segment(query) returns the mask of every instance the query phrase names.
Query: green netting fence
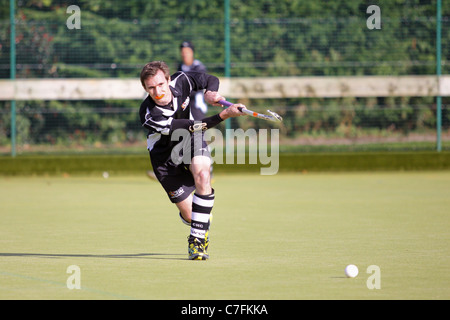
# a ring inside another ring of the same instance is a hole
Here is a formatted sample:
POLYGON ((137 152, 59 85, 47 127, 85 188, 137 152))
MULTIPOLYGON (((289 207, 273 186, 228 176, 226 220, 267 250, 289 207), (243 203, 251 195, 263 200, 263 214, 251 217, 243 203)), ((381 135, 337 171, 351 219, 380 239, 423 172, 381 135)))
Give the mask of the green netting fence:
MULTIPOLYGON (((163 0, 141 1, 101 1, 27 0, 15 1, 15 67, 11 65, 11 22, 8 1, 3 0, 0 10, 0 79, 10 78, 12 66, 17 79, 70 78, 137 78, 143 65, 150 60, 165 60, 175 72, 180 61, 179 44, 187 39, 195 45, 196 58, 202 61, 210 73, 220 77, 264 77, 414 75, 435 75, 439 63, 442 74, 450 74, 450 6, 443 5, 439 20, 436 1, 325 1, 218 1, 173 1, 163 0), (366 9, 375 3, 380 9, 380 29, 367 27, 372 14, 366 9), (67 27, 74 12, 67 9, 72 5, 79 7, 80 29, 67 27), (438 42, 436 36, 439 21, 441 25, 441 61, 437 61, 438 42), (229 21, 225 13, 229 5, 229 21), (227 38, 226 25, 230 31, 227 38)), ((305 152, 317 151, 400 150, 436 150, 438 124, 443 149, 450 149, 450 127, 449 98, 444 96, 438 104, 436 97, 413 96, 409 97, 251 99, 245 102, 255 110, 262 111, 268 107, 284 116, 285 120, 280 130, 281 150, 305 152), (442 111, 439 125, 437 119, 437 109, 442 111)), ((138 100, 96 101, 15 101, 15 146, 12 145, 12 101, 0 101, 0 154, 10 155, 13 147, 20 154, 39 152, 61 152, 107 150, 145 150, 145 132, 141 129, 137 114, 138 100)), ((231 128, 261 128, 269 125, 247 118, 231 122, 231 128)))

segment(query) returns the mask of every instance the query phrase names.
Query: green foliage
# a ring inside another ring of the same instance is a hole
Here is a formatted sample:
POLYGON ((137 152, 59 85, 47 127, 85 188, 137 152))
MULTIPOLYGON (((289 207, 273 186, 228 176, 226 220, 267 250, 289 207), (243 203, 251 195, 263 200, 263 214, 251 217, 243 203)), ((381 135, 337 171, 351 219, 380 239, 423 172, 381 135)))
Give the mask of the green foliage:
MULTIPOLYGON (((358 0, 344 1, 259 1, 255 0, 237 1, 231 0, 231 18, 232 76, 344 75, 411 74, 429 74, 435 71, 435 1, 376 1, 381 9, 382 30, 369 30, 366 26, 368 1, 358 0)), ((17 43, 18 63, 30 65, 19 69, 19 77, 71 77, 69 65, 97 71, 97 77, 110 76, 136 76, 138 68, 149 60, 164 59, 174 68, 179 60, 178 45, 184 39, 192 40, 198 49, 197 56, 216 74, 223 75, 224 47, 224 8, 223 1, 217 0, 176 1, 164 0, 141 1, 29 0, 20 2, 18 9, 17 43), (78 30, 71 30, 66 27, 66 21, 70 14, 65 11, 69 5, 79 5, 81 12, 82 27, 78 30)), ((0 52, 0 64, 6 64, 8 60, 8 20, 3 12, 4 20, 0 27, 0 40, 5 44, 0 52)), ((450 34, 444 26, 443 43, 450 43, 450 34)), ((8 77, 2 68, 0 77, 8 77)), ((74 76, 81 75, 76 70, 74 76)))
MULTIPOLYGON (((235 77, 278 76, 310 76, 383 75, 429 74, 435 73, 435 51, 436 1, 410 0, 384 0, 314 1, 294 0, 273 2, 268 0, 231 0, 231 75, 235 77), (382 30, 370 30, 366 27, 367 7, 375 3, 381 8, 382 30)), ((151 60, 166 60, 173 70, 179 62, 179 43, 184 40, 192 40, 196 46, 196 57, 206 64, 210 72, 218 76, 224 76, 224 3, 220 0, 177 1, 173 0, 131 1, 76 0, 23 0, 18 3, 16 18, 17 78, 73 78, 138 77, 142 65, 151 60), (81 10, 81 29, 67 29, 66 21, 70 14, 65 11, 69 5, 78 5, 81 10)), ((300 133, 315 136, 323 134, 355 139, 367 132, 398 132, 406 134, 412 131, 432 129, 435 125, 435 107, 433 98, 381 98, 372 99, 295 99, 251 101, 252 109, 274 104, 285 118, 283 134, 295 139, 300 133)), ((106 108, 137 109, 139 101, 106 101, 52 102, 18 102, 18 143, 58 143, 62 144, 126 141, 142 138, 138 134, 140 128, 136 114, 132 112, 105 116, 96 111, 106 108)), ((9 78, 9 12, 5 4, 0 9, 0 78, 9 78)), ((450 61, 448 19, 450 8, 443 6, 443 60, 450 61)), ((5 145, 9 135, 9 123, 6 112, 8 104, 2 102, 0 144, 5 145)), ((444 129, 450 127, 450 113, 444 107, 443 118, 444 129)), ((245 125, 241 120, 234 125, 259 127, 260 123, 247 119, 245 125)), ((449 72, 447 64, 443 64, 443 72, 449 72)))

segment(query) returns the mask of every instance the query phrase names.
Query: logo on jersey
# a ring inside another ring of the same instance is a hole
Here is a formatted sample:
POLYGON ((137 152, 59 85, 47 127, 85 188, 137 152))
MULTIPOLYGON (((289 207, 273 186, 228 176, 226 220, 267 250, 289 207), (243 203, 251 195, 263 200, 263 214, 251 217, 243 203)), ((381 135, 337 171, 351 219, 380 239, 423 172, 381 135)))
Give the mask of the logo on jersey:
POLYGON ((184 111, 189 104, 190 102, 190 97, 187 97, 187 98, 183 103, 181 106, 183 110, 184 111))

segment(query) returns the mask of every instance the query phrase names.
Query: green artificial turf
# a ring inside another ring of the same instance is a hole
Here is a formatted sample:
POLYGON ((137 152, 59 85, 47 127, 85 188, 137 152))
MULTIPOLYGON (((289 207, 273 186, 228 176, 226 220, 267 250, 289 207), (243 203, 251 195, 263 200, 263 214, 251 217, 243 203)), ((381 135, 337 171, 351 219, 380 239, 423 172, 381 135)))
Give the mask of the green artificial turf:
POLYGON ((176 208, 169 201, 159 184, 142 175, 101 177, 101 175, 85 177, 0 177, 0 299, 292 299, 450 299, 450 236, 449 207, 450 171, 408 172, 279 174, 271 177, 254 174, 216 174, 213 181, 216 195, 208 261, 188 261, 187 256, 187 239, 189 228, 181 223, 176 208), (68 289, 67 282, 71 274, 66 271, 73 264, 80 268, 81 289, 68 289), (367 268, 372 265, 379 266, 380 289, 369 289, 367 268), (352 279, 344 277, 344 267, 353 263, 359 267, 359 275, 352 279))

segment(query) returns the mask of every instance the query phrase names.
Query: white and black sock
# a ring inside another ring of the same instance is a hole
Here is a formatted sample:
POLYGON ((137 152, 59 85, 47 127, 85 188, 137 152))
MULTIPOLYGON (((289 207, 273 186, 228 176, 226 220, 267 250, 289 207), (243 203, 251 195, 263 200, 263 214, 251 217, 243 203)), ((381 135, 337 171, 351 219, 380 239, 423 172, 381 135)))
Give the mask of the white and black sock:
POLYGON ((190 233, 193 237, 204 239, 206 233, 209 229, 210 223, 210 216, 214 203, 214 189, 210 195, 199 195, 194 192, 192 204, 191 229, 190 233))

